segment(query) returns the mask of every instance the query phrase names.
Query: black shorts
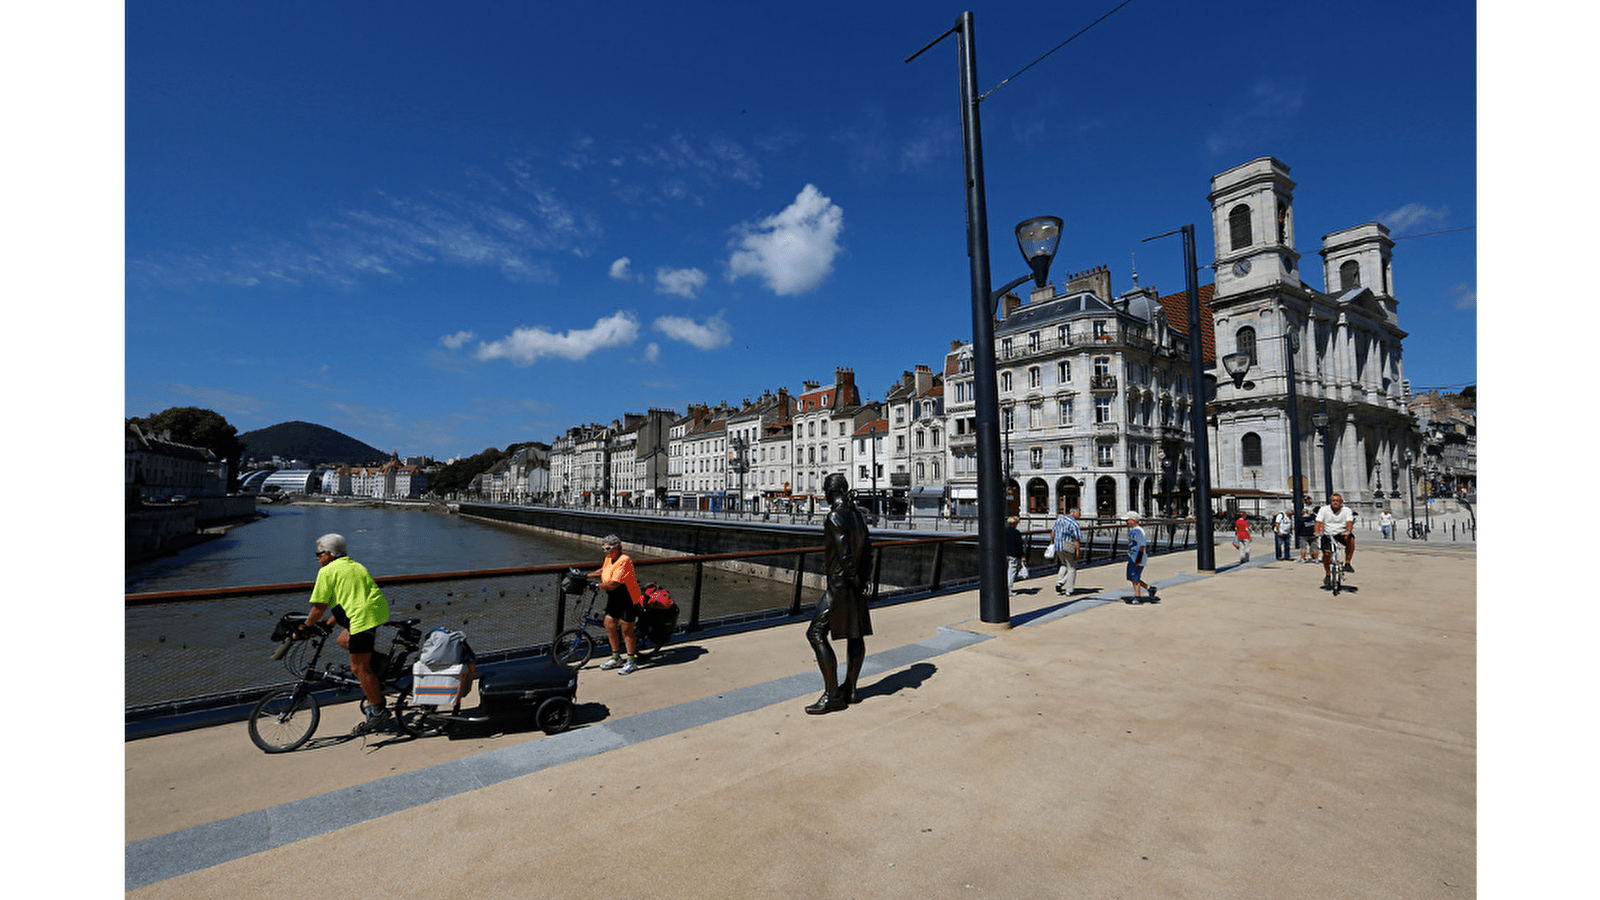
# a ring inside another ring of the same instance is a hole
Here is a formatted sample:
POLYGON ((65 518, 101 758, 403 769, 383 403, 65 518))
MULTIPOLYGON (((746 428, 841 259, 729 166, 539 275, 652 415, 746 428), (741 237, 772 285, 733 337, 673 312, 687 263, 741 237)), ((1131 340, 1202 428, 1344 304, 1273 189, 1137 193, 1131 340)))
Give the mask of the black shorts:
POLYGON ((362 632, 349 634, 348 649, 351 654, 364 653, 371 653, 375 651, 377 628, 372 628, 362 632))
POLYGON ((606 616, 625 622, 636 622, 639 612, 639 606, 633 602, 631 594, 624 585, 608 592, 605 609, 606 616))
POLYGON ((1325 532, 1321 536, 1321 549, 1325 551, 1332 549, 1331 544, 1331 540, 1336 538, 1343 544, 1347 551, 1353 544, 1354 536, 1348 533, 1343 533, 1336 535, 1331 535, 1325 532))

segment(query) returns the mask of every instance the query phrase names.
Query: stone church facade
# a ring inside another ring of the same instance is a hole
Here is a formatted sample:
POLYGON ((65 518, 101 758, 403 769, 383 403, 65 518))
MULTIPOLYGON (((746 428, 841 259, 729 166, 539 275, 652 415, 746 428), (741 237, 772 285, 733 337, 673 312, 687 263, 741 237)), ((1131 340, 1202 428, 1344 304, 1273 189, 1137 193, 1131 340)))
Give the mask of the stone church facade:
POLYGON ((1299 454, 1305 490, 1320 504, 1329 494, 1323 452, 1331 451, 1332 488, 1360 513, 1368 516, 1406 496, 1405 450, 1417 448, 1402 360, 1403 331, 1399 325, 1393 273, 1393 242, 1382 223, 1362 224, 1323 236, 1319 252, 1325 289, 1320 291, 1305 282, 1296 240, 1293 190, 1288 167, 1272 157, 1261 157, 1213 176, 1211 187, 1216 280, 1211 303, 1218 361, 1208 436, 1215 494, 1245 497, 1268 495, 1259 505, 1264 515, 1285 507, 1291 495, 1292 452, 1299 454), (1293 429, 1288 415, 1291 353, 1298 418, 1293 429), (1221 363, 1230 356, 1242 372, 1232 376, 1221 363), (1314 422, 1319 413, 1328 416, 1324 439, 1314 422))

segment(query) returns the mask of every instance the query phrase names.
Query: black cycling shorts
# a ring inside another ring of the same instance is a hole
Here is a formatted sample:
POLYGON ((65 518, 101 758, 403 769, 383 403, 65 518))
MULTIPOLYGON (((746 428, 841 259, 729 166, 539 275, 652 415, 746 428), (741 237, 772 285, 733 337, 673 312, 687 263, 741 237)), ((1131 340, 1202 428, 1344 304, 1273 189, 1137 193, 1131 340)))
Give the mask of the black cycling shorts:
POLYGON ((639 606, 633 602, 631 594, 625 585, 608 592, 605 609, 606 616, 625 622, 634 622, 638 619, 639 606))
POLYGON ((351 654, 364 653, 371 653, 375 651, 377 628, 372 628, 362 632, 349 634, 348 649, 351 654))

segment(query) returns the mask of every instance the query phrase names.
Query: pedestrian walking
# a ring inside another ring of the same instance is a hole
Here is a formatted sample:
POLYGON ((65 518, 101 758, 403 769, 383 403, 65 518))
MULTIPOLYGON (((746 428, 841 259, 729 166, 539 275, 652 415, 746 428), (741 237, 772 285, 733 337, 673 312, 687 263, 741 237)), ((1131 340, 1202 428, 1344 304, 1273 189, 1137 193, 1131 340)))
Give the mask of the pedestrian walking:
POLYGON ((1025 562, 1025 546, 1023 536, 1017 526, 1020 520, 1015 515, 1007 519, 1005 534, 1005 550, 1007 558, 1007 570, 1008 596, 1016 594, 1014 584, 1018 577, 1028 578, 1025 562))
POLYGON ((1312 506, 1308 513, 1303 509, 1298 526, 1298 532, 1301 539, 1301 550, 1300 563, 1315 563, 1319 557, 1311 550, 1311 539, 1314 535, 1314 518, 1320 507, 1312 506))
POLYGON ((1145 533, 1140 525, 1141 517, 1137 511, 1130 510, 1121 515, 1129 527, 1126 576, 1134 590, 1134 595, 1125 601, 1130 605, 1137 605, 1147 602, 1140 596, 1141 589, 1148 590, 1149 594, 1148 602, 1157 604, 1156 588, 1142 580, 1142 574, 1146 562, 1148 545, 1145 533))
POLYGON ((1052 544, 1053 554, 1059 566, 1055 589, 1057 593, 1070 596, 1075 590, 1075 582, 1077 571, 1077 561, 1081 546, 1082 536, 1081 528, 1076 518, 1079 514, 1078 508, 1072 508, 1057 517, 1052 529, 1053 539, 1052 544))
POLYGON ((1233 543, 1239 552, 1239 561, 1241 565, 1248 562, 1250 557, 1251 534, 1250 525, 1242 511, 1234 523, 1235 539, 1233 543))
POLYGON ((1388 508, 1384 508, 1380 514, 1379 521, 1381 532, 1384 539, 1391 539, 1394 522, 1394 518, 1388 508))
POLYGON ((1275 559, 1279 561, 1288 561, 1292 560, 1291 543, 1294 524, 1293 519, 1288 510, 1284 509, 1277 512, 1273 520, 1273 525, 1275 548, 1275 559))

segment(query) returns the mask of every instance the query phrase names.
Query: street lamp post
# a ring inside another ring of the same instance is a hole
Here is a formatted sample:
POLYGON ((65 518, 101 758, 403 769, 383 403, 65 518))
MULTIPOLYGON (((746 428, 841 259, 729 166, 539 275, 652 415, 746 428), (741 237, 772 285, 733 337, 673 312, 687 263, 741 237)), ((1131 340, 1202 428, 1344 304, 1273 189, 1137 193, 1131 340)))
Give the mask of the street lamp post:
MULTIPOLYGON (((959 57, 963 136, 974 361, 975 427, 978 461, 978 548, 980 620, 987 624, 1010 624, 1004 540, 1005 498, 1001 470, 994 329, 994 305, 997 298, 1029 279, 1025 275, 997 291, 991 291, 985 188, 982 157, 973 14, 969 11, 962 13, 954 26, 905 61, 909 62, 953 33, 961 33, 959 57)), ((1060 239, 1062 219, 1046 216, 1025 221, 1015 228, 1020 249, 1030 265, 1035 286, 1043 287, 1060 239)))
POLYGON ((1299 349, 1299 338, 1293 329, 1286 327, 1287 408, 1290 438, 1292 516, 1294 521, 1294 545, 1297 550, 1301 547, 1301 533, 1303 510, 1303 486, 1302 466, 1299 444, 1300 439, 1298 426, 1297 389, 1294 365, 1295 356, 1299 349))
POLYGON ((1408 531, 1408 536, 1413 536, 1416 531, 1415 506, 1415 483, 1413 462, 1415 458, 1415 452, 1408 447, 1404 452, 1404 459, 1406 463, 1410 517, 1410 527, 1408 531))
POLYGON ((869 424, 871 478, 874 514, 879 515, 884 514, 879 508, 880 504, 877 483, 876 448, 876 439, 875 434, 876 422, 874 421, 869 424))
POLYGON ((1206 407, 1208 398, 1205 383, 1201 315, 1195 249, 1194 225, 1190 224, 1174 231, 1144 239, 1148 241, 1181 233, 1183 241, 1189 326, 1189 348, 1191 359, 1191 382, 1193 397, 1191 408, 1196 486, 1196 567, 1198 572, 1215 572, 1215 556, 1206 407))

